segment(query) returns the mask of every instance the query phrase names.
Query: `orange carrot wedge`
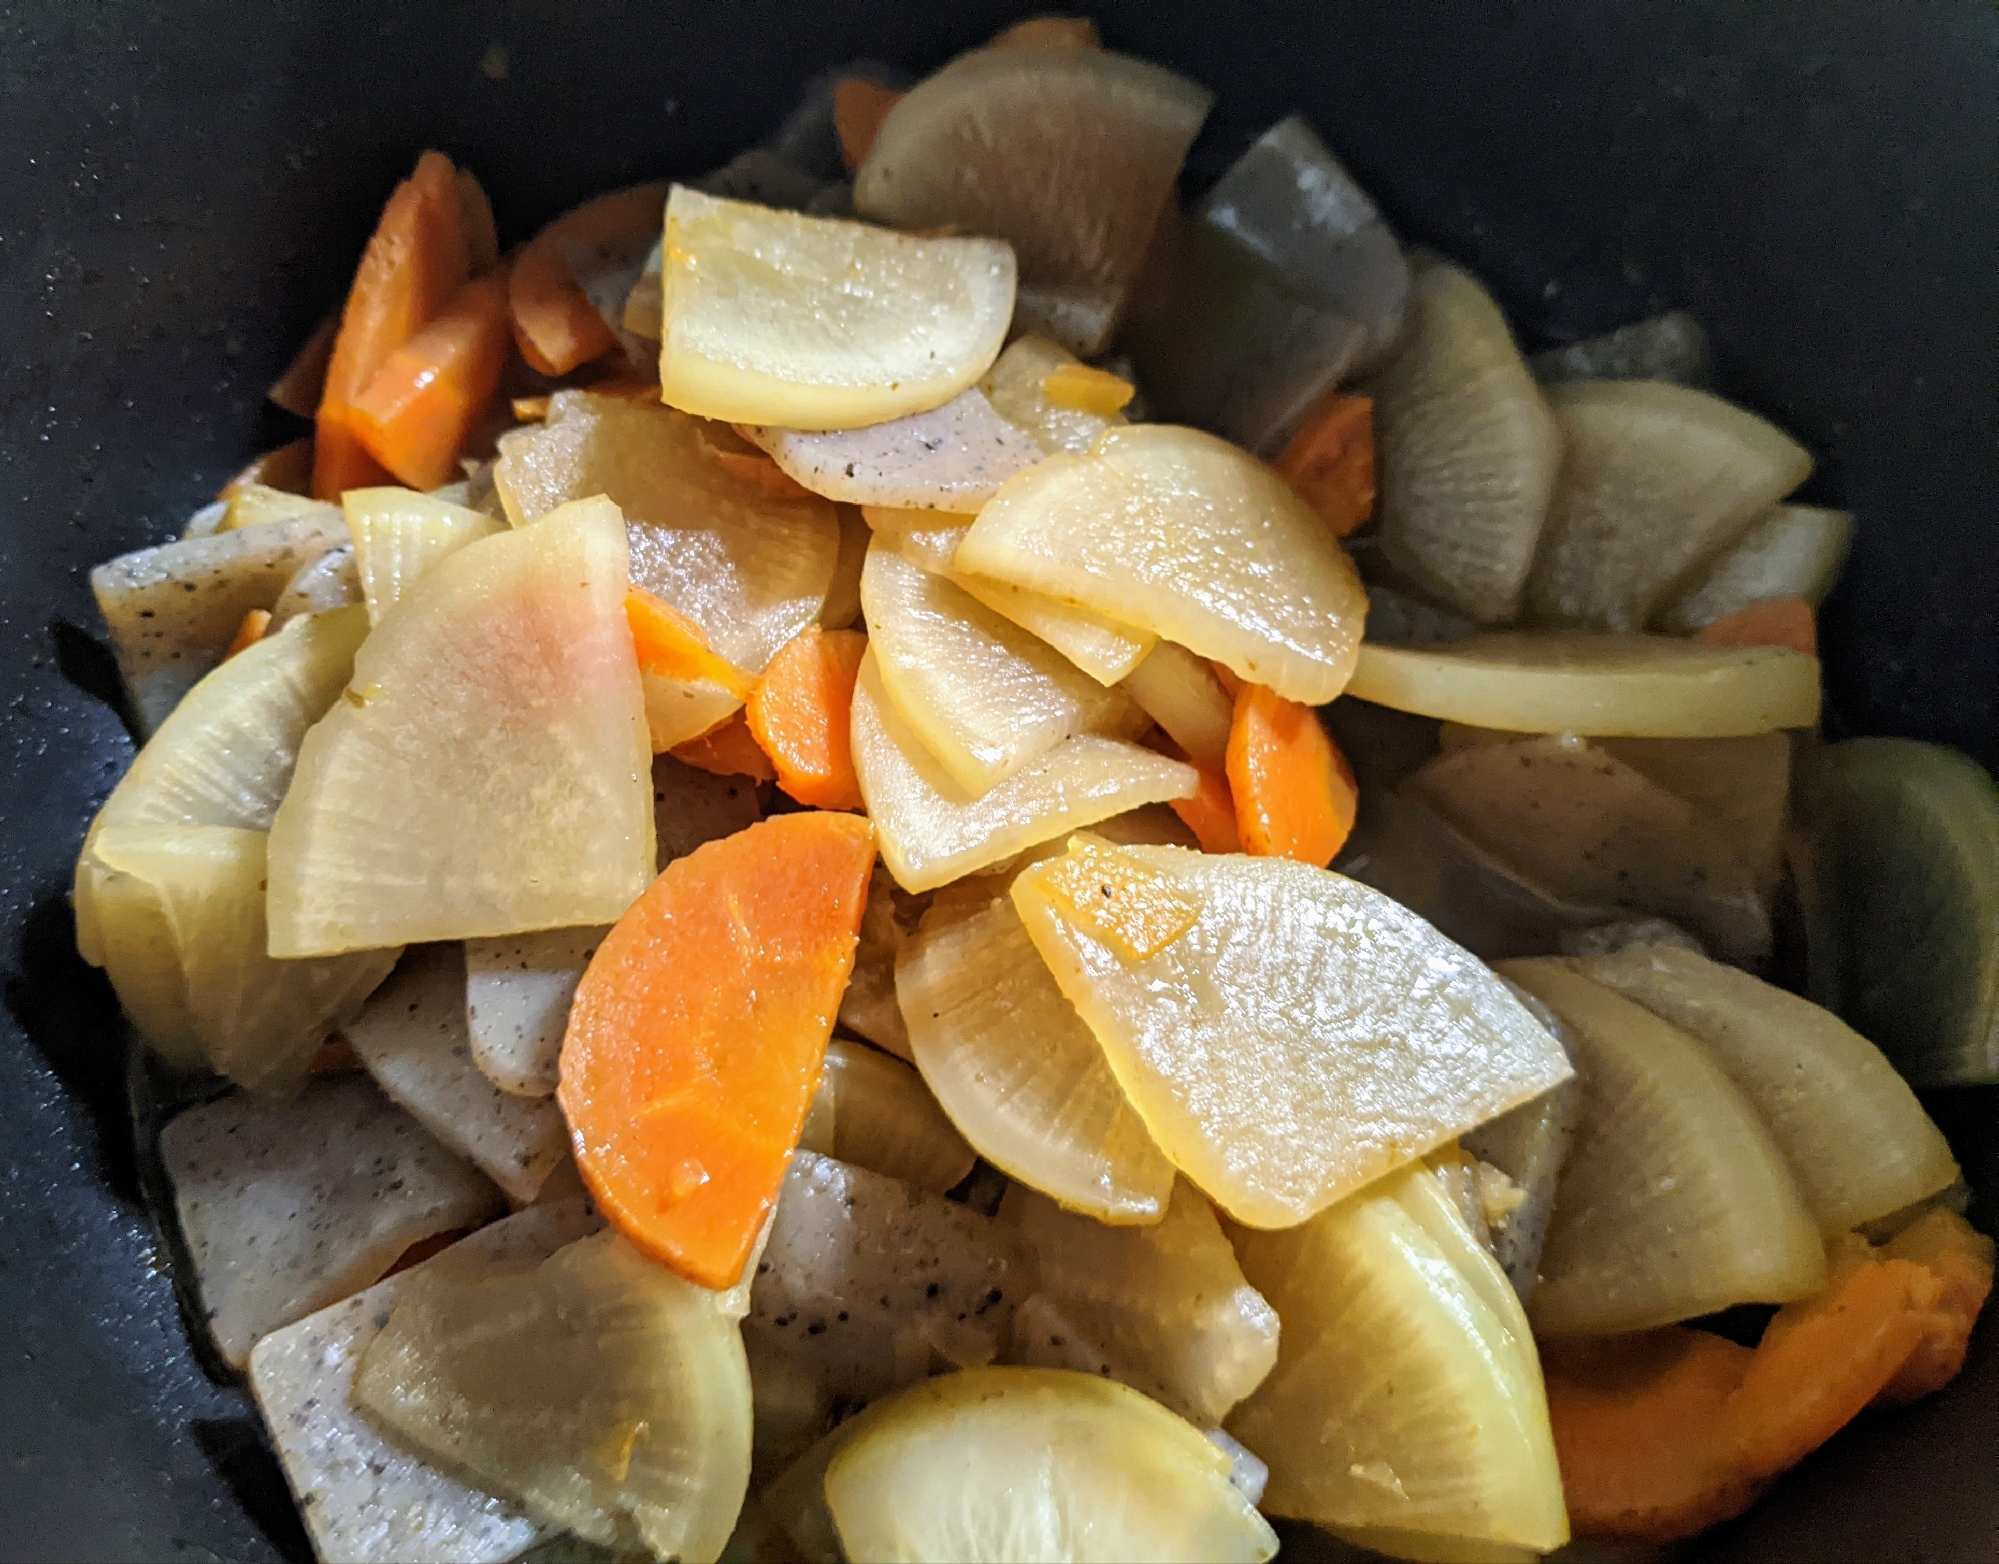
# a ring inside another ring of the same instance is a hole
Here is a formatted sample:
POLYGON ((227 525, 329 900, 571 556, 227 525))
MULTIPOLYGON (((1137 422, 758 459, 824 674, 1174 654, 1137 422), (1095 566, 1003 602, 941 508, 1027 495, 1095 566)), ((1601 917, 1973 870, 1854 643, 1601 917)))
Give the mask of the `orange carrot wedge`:
POLYGON ((1154 750, 1191 767, 1197 773, 1198 790, 1188 798, 1169 801, 1169 807, 1194 834, 1203 852, 1220 854, 1243 852, 1236 828, 1235 809, 1227 778, 1203 767, 1163 730, 1155 728, 1140 741, 1154 750))
POLYGON ((1370 399, 1364 397, 1336 394, 1318 403, 1273 465, 1339 538, 1347 536, 1364 524, 1372 513, 1376 494, 1375 463, 1370 399))
POLYGON ((851 757, 851 708, 858 669, 867 647, 866 635, 858 631, 826 631, 807 628, 785 645, 749 692, 744 711, 750 733, 771 762, 779 787, 798 802, 830 811, 864 808, 851 757))
POLYGON ((704 632, 695 622, 652 593, 634 587, 626 597, 626 615, 633 635, 636 658, 641 668, 667 678, 688 682, 711 681, 740 700, 749 694, 752 681, 744 672, 712 650, 704 632))
POLYGON ((1286 857, 1322 868, 1328 866, 1346 840, 1357 816, 1358 788, 1348 762, 1311 708, 1280 697, 1264 686, 1244 684, 1237 695, 1226 753, 1227 774, 1241 849, 1252 855, 1286 857))
POLYGON ((245 466, 218 492, 217 499, 226 499, 245 486, 256 484, 290 493, 304 494, 310 488, 313 466, 313 439, 306 436, 263 454, 245 466))
POLYGON ((1941 1209, 1927 1213, 1878 1251, 1886 1258, 1908 1260, 1921 1265, 1939 1282, 1939 1294, 1924 1319, 1924 1338, 1877 1400, 1878 1405, 1905 1405, 1944 1387, 1962 1369, 1975 1323, 1994 1286, 1995 1240, 1973 1229, 1960 1215, 1941 1209))
POLYGON ((860 78, 843 78, 835 84, 833 102, 835 128, 845 165, 849 173, 856 171, 865 159, 887 114, 904 94, 860 78))
POLYGON ((504 277, 490 273, 467 282, 444 309, 407 342, 392 351, 353 407, 353 425, 367 452, 403 483, 419 491, 436 488, 457 475, 457 458, 473 428, 491 404, 512 349, 511 326, 504 277))
POLYGON ((673 747, 670 753, 684 763, 722 776, 747 776, 759 782, 775 780, 776 772, 772 762, 753 736, 742 712, 738 712, 697 738, 673 747))
POLYGON ((277 406, 302 418, 313 418, 321 400, 328 367, 340 323, 336 314, 321 322, 281 376, 267 391, 267 398, 277 406))
POLYGON ((612 244, 642 235, 657 235, 662 229, 667 185, 653 182, 614 191, 584 203, 550 222, 516 258, 510 276, 509 289, 515 339, 527 363, 544 375, 564 375, 617 346, 617 340, 579 284, 566 253, 575 247, 612 244))
POLYGON ((261 640, 266 632, 273 616, 268 609, 252 609, 247 612, 223 655, 225 661, 261 640))
POLYGON ((864 816, 811 811, 768 819, 673 862, 605 937, 578 987, 561 1053, 558 1098, 568 1121, 579 1173, 607 1219, 642 1250, 700 1285, 721 1289, 735 1284, 772 1205, 819 1080, 830 1032, 849 977, 875 851, 873 829, 864 816))
POLYGON ((466 241, 469 269, 472 276, 480 276, 495 269, 500 258, 497 230, 491 203, 480 181, 469 169, 458 169, 456 176, 462 226, 466 241))
POLYGON ((1815 613, 1810 603, 1799 597, 1762 600, 1697 629, 1691 639, 1700 644, 1723 647, 1782 647, 1811 657, 1817 657, 1815 613))
POLYGON ((413 175, 393 192, 358 269, 341 318, 317 414, 313 493, 319 498, 336 498, 348 488, 389 482, 392 475, 367 453, 355 424, 354 403, 366 390, 391 353, 415 336, 450 300, 468 279, 469 264, 455 169, 441 153, 424 152, 413 175))

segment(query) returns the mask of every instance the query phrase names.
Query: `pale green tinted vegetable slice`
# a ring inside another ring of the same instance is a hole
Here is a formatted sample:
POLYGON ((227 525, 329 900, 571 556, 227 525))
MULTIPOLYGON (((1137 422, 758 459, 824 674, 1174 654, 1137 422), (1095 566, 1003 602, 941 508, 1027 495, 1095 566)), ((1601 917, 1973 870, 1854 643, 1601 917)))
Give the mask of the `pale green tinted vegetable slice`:
POLYGON ((1068 855, 1027 869, 1013 884, 1012 898, 1055 979, 1101 1042, 1113 1071, 1165 1155, 1236 1219, 1262 1228, 1292 1225, 1402 1164, 1556 1084, 1571 1072, 1559 1048, 1481 964, 1387 897, 1344 877, 1282 859, 1215 856, 1166 847, 1072 847, 1068 855), (1188 909, 1142 945, 1118 936, 1119 913, 1162 903, 1188 909))
POLYGON ((1122 1384, 1075 1373, 1018 1367, 975 1370, 912 1386, 835 1451, 825 1477, 826 1497, 847 1556, 874 1560, 1115 1561, 1143 1558, 1262 1561, 1275 1555, 1278 1541, 1260 1516, 1229 1483, 1229 1460, 1189 1424, 1122 1384))
POLYGON ((1677 310, 1626 325, 1606 333, 1534 355, 1529 363, 1543 385, 1585 380, 1646 380, 1665 381, 1702 390, 1712 381, 1712 355, 1706 334, 1692 314, 1677 310))
POLYGON ((1834 931, 1830 958, 1841 1015, 1887 1052, 1901 1071, 1919 1086, 1999 1080, 1999 790, 1975 762, 1949 749, 1905 740, 1866 738, 1829 746, 1811 775, 1809 823, 1817 858, 1823 925, 1834 931))
POLYGON ((1751 1103, 1780 1144, 1822 1232, 1829 1236, 1864 1226, 1953 1185, 1960 1172, 1942 1135, 1879 1049, 1823 1009, 1747 974, 1682 949, 1640 946, 1580 964, 1583 974, 1631 999, 1700 1041, 1751 1103))
POLYGON ((481 1073, 503 1091, 530 1098, 551 1097, 558 1083, 559 1053, 575 989, 606 927, 557 930, 465 942, 466 986, 463 998, 471 1059, 481 1073))
POLYGON ((1725 737, 1816 725, 1819 711, 1818 661, 1784 649, 1704 647, 1669 637, 1561 632, 1489 634, 1425 650, 1363 644, 1348 693, 1396 709, 1473 725, 1526 732, 1669 737, 1725 737))
POLYGON ((734 1526, 749 1479, 752 1393, 737 1320, 723 1305, 727 1295, 702 1289, 645 1258, 613 1232, 576 1241, 533 1268, 468 1279, 441 1267, 411 1277, 385 1326, 364 1351, 354 1387, 355 1401, 399 1439, 452 1470, 601 1546, 696 1561, 715 1560, 734 1526))
POLYGON ((1226 750, 1233 717, 1233 700, 1210 664, 1171 641, 1159 641, 1121 683, 1125 691, 1197 764, 1217 775, 1224 775, 1226 750))
POLYGON ((1561 453, 1560 433, 1495 304, 1475 280, 1453 266, 1437 264, 1418 269, 1409 286, 1407 320, 1399 348, 1370 382, 1380 475, 1380 533, 1388 557, 1425 595, 1486 625, 1514 618, 1543 527, 1561 453))
POLYGON ((835 1039, 827 1048, 821 1092, 831 1099, 833 1117, 830 1156, 941 1195, 959 1184, 971 1170, 976 1156, 937 1102, 921 1076, 910 1065, 866 1045, 835 1039))
POLYGON ((1741 538, 1756 519, 1810 474, 1810 454, 1774 425, 1715 396, 1658 381, 1589 381, 1550 388, 1548 399, 1562 433, 1564 458, 1528 593, 1528 609, 1540 622, 1637 631, 1652 623, 1681 584, 1741 538))
POLYGON ((1229 1421, 1229 1430, 1270 1464, 1266 1511, 1338 1527, 1402 1531, 1430 1545, 1484 1543, 1547 1551, 1567 1540, 1567 1523, 1538 1362, 1526 1319, 1504 1276, 1478 1245, 1427 1168, 1410 1168, 1290 1229, 1237 1236, 1245 1276, 1274 1304, 1284 1325, 1276 1369, 1229 1421))
POLYGON ((1746 1303, 1783 1303, 1825 1286, 1825 1254, 1816 1224, 1780 1147, 1747 1099, 1700 1044, 1642 1008, 1555 961, 1517 961, 1499 969, 1554 1009, 1575 1046, 1582 1085, 1579 1134, 1559 1182, 1555 1212, 1542 1257, 1542 1280, 1528 1304, 1537 1333, 1545 1337, 1608 1334, 1647 1329, 1746 1303))
POLYGON ((1666 630, 1685 634, 1761 600, 1800 597, 1817 606, 1832 589, 1845 559, 1855 526, 1852 513, 1799 505, 1777 505, 1754 523, 1738 542, 1714 563, 1702 580, 1667 608, 1659 621, 1666 630))
POLYGON ((432 496, 394 487, 347 490, 341 501, 354 542, 355 558, 371 624, 379 622, 386 612, 411 590, 430 565, 456 549, 502 529, 503 524, 478 511, 432 496))

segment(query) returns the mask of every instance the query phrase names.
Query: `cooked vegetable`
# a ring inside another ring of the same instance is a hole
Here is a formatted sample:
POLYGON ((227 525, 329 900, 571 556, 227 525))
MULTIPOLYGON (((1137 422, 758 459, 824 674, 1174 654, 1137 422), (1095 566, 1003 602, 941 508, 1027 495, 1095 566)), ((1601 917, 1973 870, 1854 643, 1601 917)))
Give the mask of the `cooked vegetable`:
POLYGON ((516 257, 506 282, 515 338, 529 364, 543 374, 560 376, 614 349, 618 341, 588 296, 569 257, 573 251, 657 233, 668 194, 664 184, 640 184, 597 197, 555 219, 516 257))
POLYGON ((1011 902, 998 891, 981 906, 930 911, 896 960, 896 986, 915 1064, 946 1113, 978 1153, 1017 1180, 1073 1209, 1107 1222, 1153 1222, 1161 1218, 1175 1174, 1114 1078, 1101 1048, 1049 974, 1011 902))
POLYGON ((1252 855, 1284 857, 1323 868, 1333 861, 1354 825, 1359 792, 1347 760, 1311 708, 1284 700, 1262 686, 1245 683, 1237 694, 1226 757, 1228 781, 1242 850, 1252 855))
POLYGON ((289 580, 272 605, 272 615, 269 631, 273 634, 297 617, 365 604, 365 595, 361 585, 353 547, 351 543, 330 550, 297 571, 289 580))
POLYGON ((400 480, 418 489, 434 488, 459 475, 457 456, 493 401, 512 350, 505 283, 499 276, 489 275, 469 280, 421 330, 389 354, 352 404, 352 428, 369 455, 400 480))
POLYGON ((1525 732, 1684 737, 1725 737, 1816 725, 1820 709, 1817 662, 1780 649, 1735 650, 1699 647, 1666 637, 1575 633, 1510 633, 1417 650, 1366 644, 1361 648, 1349 693, 1367 701, 1452 721, 1525 732))
POLYGON ((1507 623, 1517 616, 1562 457, 1562 433, 1522 361, 1501 313, 1482 287, 1462 270, 1439 262, 1417 270, 1409 286, 1407 323, 1399 347, 1370 383, 1380 480, 1380 535, 1387 558, 1426 595, 1482 624, 1507 623))
POLYGON ((854 180, 856 211, 903 228, 932 229, 944 226, 1007 240, 1020 260, 1021 323, 1082 355, 1103 351, 1139 269, 1148 238, 1213 97, 1204 88, 1157 65, 1099 50, 1010 49, 971 51, 917 85, 890 110, 854 180))
POLYGON ((1012 898, 1056 980, 1103 1045, 1112 1069, 1163 1152, 1235 1219, 1257 1227, 1292 1225, 1437 1145, 1556 1084, 1570 1073, 1558 1046, 1481 965, 1383 896, 1355 882, 1286 860, 1210 856, 1172 848, 1083 846, 1020 875, 1012 898))
POLYGON ((1530 366, 1543 385, 1588 380, 1632 380, 1665 381, 1704 390, 1712 380, 1712 355, 1706 334, 1692 315, 1677 310, 1629 324, 1606 333, 1534 355, 1530 366))
POLYGON ((270 625, 272 616, 269 610, 253 609, 246 613, 235 635, 225 650, 223 660, 227 660, 262 639, 270 625))
POLYGON ((859 507, 842 505, 837 507, 840 532, 836 564, 819 621, 820 627, 827 630, 845 630, 853 627, 860 618, 859 582, 872 532, 867 525, 859 507))
POLYGON ((1194 430, 1153 426, 1108 429, 1087 456, 1056 455, 1016 477, 984 508, 957 553, 958 567, 1048 594, 1159 635, 1227 666, 1244 679, 1267 684, 1287 698, 1316 704, 1338 695, 1352 672, 1366 602, 1357 575, 1323 525, 1283 481, 1235 447, 1194 430))
POLYGON ((1275 461, 1274 466, 1338 537, 1348 536, 1371 518, 1376 494, 1372 404, 1366 397, 1335 394, 1314 407, 1275 461))
POLYGON ((1171 806, 1177 816, 1193 835, 1201 850, 1211 853, 1235 853, 1243 851, 1231 788, 1226 776, 1197 766, 1198 784, 1194 793, 1187 798, 1172 801, 1171 806))
POLYGON ((713 731, 739 711, 752 683, 746 675, 712 650, 702 629, 667 603, 639 587, 627 593, 625 607, 641 682, 649 737, 655 754, 671 750, 713 731))
POLYGON ((1555 961, 1504 962, 1499 970, 1549 1005, 1569 1032, 1582 1082, 1579 1136, 1562 1173, 1542 1263, 1542 1280, 1528 1307, 1542 1339, 1641 1330, 1718 1311, 1740 1303, 1781 1303, 1807 1296, 1825 1285, 1825 1256, 1816 1225, 1781 1148, 1750 1103, 1700 1044, 1634 1004, 1555 961))
POLYGON ((718 775, 744 777, 756 782, 774 781, 775 772, 768 758, 757 743, 741 713, 737 713, 695 739, 675 746, 671 753, 673 758, 689 766, 718 775))
POLYGON ((773 211, 675 186, 667 206, 660 373, 662 398, 672 406, 719 420, 802 429, 853 429, 941 406, 984 374, 1000 350, 1012 310, 1015 277, 1012 251, 990 239, 908 237, 857 223, 773 211))
POLYGON ((841 990, 847 981, 875 842, 867 821, 842 813, 777 816, 671 864, 605 938, 577 991, 562 1052, 558 1097, 569 1123, 580 1171, 608 1218, 647 1254, 708 1286, 733 1286, 770 1209, 814 1091, 841 990))
POLYGON ((886 867, 879 862, 872 873, 855 955, 854 972, 840 1001, 839 1024, 899 1058, 911 1059, 910 1040, 896 995, 895 968, 908 929, 913 928, 928 899, 910 897, 896 886, 886 867))
POLYGON ((1799 597, 1759 601, 1703 625, 1692 633, 1696 644, 1723 647, 1783 647, 1809 657, 1817 657, 1817 630, 1812 606, 1799 597))
POLYGON ((429 495, 393 487, 348 490, 342 500, 348 527, 354 539, 355 563, 368 607, 369 623, 375 624, 412 589, 435 561, 467 544, 502 530, 502 525, 482 513, 429 495))
POLYGON ((1225 771, 1228 746, 1234 718, 1234 700, 1210 664, 1173 642, 1161 640, 1122 681, 1122 688, 1207 774, 1220 775, 1225 771))
POLYGON ((749 692, 744 710, 751 732, 772 763, 780 787, 798 802, 824 809, 857 809, 863 806, 853 767, 850 734, 854 681, 869 644, 868 637, 856 631, 823 631, 809 627, 784 647, 749 692))
POLYGON ((1854 531, 1854 517, 1848 512, 1785 504, 1776 506, 1755 522, 1736 544, 1716 562, 1695 587, 1670 605, 1659 618, 1663 629, 1685 634, 1763 600, 1796 596, 1815 606, 1824 600, 1838 576, 1854 531))
POLYGON ((1023 1189, 1010 1193, 1001 1219, 1012 1218, 1035 1268, 1038 1292, 1024 1304, 1015 1322, 1015 1361, 1051 1368, 1082 1367, 1079 1357, 1203 1428, 1218 1423, 1265 1379, 1277 1359, 1280 1322, 1267 1301, 1246 1282, 1228 1241, 1206 1200, 1183 1181, 1176 1181, 1162 1219, 1147 1226, 1110 1227, 1023 1189), (1059 1344, 1031 1329, 1036 1316, 1062 1320, 1066 1339, 1059 1344))
POLYGON ((1564 464, 1549 506, 1547 530, 1528 590, 1528 608, 1539 621, 1629 631, 1650 625, 1688 579, 1742 538, 1756 520, 1811 472, 1810 454, 1774 425, 1714 396, 1658 381, 1589 381, 1550 388, 1548 397, 1563 439, 1564 464))
POLYGON ((463 1003, 471 1061, 490 1082, 505 1092, 532 1098, 551 1097, 558 1083, 559 1053, 575 988, 607 929, 600 927, 556 930, 464 942, 466 981, 463 1003))
POLYGON ((1230 1484, 1230 1461, 1190 1425, 1125 1386, 1088 1376, 1043 1368, 974 1369, 910 1388, 841 1445, 828 1466, 824 1492, 847 1556, 870 1559, 954 1559, 1002 1564, 1051 1558, 1096 1561, 1171 1557, 1259 1564, 1277 1554, 1278 1541, 1260 1515, 1230 1484))
MULTIPOLYGON (((1540 1261, 1557 1190, 1557 1181, 1575 1134, 1578 1087, 1571 1081, 1465 1134, 1461 1143, 1466 1154, 1502 1171, 1521 1197, 1492 1232, 1492 1253, 1524 1302, 1530 1299, 1540 1279, 1540 1261)), ((1522 990, 1523 1004, 1533 998, 1522 990)))
POLYGON ((319 323, 283 372, 266 393, 268 400, 285 411, 303 419, 313 419, 321 399, 328 367, 341 322, 338 315, 330 315, 319 323))
POLYGON ((437 1265, 411 1276, 399 1292, 388 1322, 364 1349, 354 1384, 354 1401, 407 1445, 519 1502, 529 1513, 605 1547, 697 1561, 714 1561, 732 1529, 748 1484, 751 1441, 751 1387, 737 1320, 724 1294, 707 1291, 650 1262, 615 1233, 599 1233, 571 1244, 537 1266, 469 1277, 437 1265))
POLYGON ((1871 1254, 1868 1258, 1909 1260, 1924 1267, 1939 1284, 1939 1292, 1924 1321, 1924 1337, 1875 1403, 1900 1406, 1935 1392, 1954 1379, 1966 1361, 1971 1333, 1994 1284, 1994 1242, 1952 1211, 1931 1210, 1871 1254))
POLYGON ((1105 429, 1128 421, 1123 411, 1130 403, 1129 382, 1115 381, 1125 392, 1111 394, 1115 407, 1089 396, 1056 395, 1065 375, 1098 375, 1057 344, 1032 334, 1017 338, 1007 346, 978 385, 996 412, 1011 424, 1027 432, 1045 455, 1061 451, 1086 452, 1105 429))
POLYGON ((844 77, 835 83, 833 91, 833 116, 843 162, 850 173, 858 169, 865 160, 885 118, 904 93, 858 77, 844 77))
POLYGON ((957 1186, 971 1171, 976 1156, 913 1068, 885 1053, 863 1045, 835 1039, 827 1048, 820 1095, 830 1099, 833 1122, 830 1155, 841 1161, 941 1194, 957 1186))
POLYGON ((227 494, 224 512, 213 531, 218 532, 232 531, 266 522, 286 520, 305 515, 324 515, 325 503, 306 495, 269 487, 262 483, 252 482, 233 487, 227 494))
POLYGON ((412 1242, 436 1233, 476 1225, 504 1209, 498 1190, 357 1075, 313 1083, 282 1104, 234 1094, 191 1109, 172 1120, 160 1134, 160 1156, 174 1187, 176 1212, 195 1272, 207 1324, 225 1361, 240 1369, 257 1339, 379 1279, 412 1242))
POLYGON ((1533 1340, 1516 1296, 1495 1263, 1483 1252, 1432 1172, 1415 1166, 1321 1213, 1300 1227, 1237 1236, 1243 1272, 1274 1306, 1283 1325, 1276 1368, 1229 1420, 1229 1430, 1270 1464, 1265 1511, 1313 1521, 1365 1542, 1362 1529, 1403 1557, 1472 1557, 1501 1546, 1546 1552, 1567 1541, 1568 1527, 1533 1340))
POLYGON ((999 862, 1026 848, 1139 806, 1186 795, 1196 780, 1190 769, 1133 744, 1091 734, 1076 734, 976 798, 960 789, 888 699, 871 653, 861 663, 853 705, 853 758, 862 796, 879 836, 882 859, 905 891, 928 890, 999 862))

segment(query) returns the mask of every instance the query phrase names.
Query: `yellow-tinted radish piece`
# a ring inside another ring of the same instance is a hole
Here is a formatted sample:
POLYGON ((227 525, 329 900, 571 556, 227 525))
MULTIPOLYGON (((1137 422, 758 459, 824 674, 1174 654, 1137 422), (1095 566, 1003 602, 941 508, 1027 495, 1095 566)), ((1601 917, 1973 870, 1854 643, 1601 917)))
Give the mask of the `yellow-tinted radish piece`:
POLYGON ((1011 342, 979 384, 996 412, 1007 421, 1029 433, 1044 454, 1087 451, 1104 429, 1128 422, 1122 410, 1104 411, 1076 404, 1076 397, 1059 400, 1050 392, 1050 378, 1083 367, 1073 354, 1047 339, 1029 334, 1011 342))
POLYGON ((1659 620, 1665 630, 1684 634, 1763 600, 1798 597, 1816 606, 1829 594, 1843 565, 1855 526, 1854 517, 1848 512, 1782 503, 1755 522, 1734 546, 1718 559, 1694 587, 1668 606, 1659 620))

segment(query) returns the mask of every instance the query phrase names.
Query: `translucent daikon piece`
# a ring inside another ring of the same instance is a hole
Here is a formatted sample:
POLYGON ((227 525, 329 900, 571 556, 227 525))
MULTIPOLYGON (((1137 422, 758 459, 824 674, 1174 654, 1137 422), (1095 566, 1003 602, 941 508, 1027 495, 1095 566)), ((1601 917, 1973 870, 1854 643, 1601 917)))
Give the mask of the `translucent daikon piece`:
POLYGON ((1177 644, 1161 640, 1122 681, 1122 688, 1198 765, 1216 775, 1225 774, 1225 755, 1233 716, 1234 700, 1209 664, 1177 644))
POLYGON ((366 603, 352 543, 330 550, 297 570, 271 605, 271 619, 266 628, 266 638, 301 616, 328 612, 366 603))
POLYGON ((954 1188, 970 1173, 976 1155, 946 1115, 919 1074, 906 1063, 876 1049, 837 1038, 828 1045, 820 1093, 831 1109, 832 1127, 828 1156, 939 1194, 954 1188))
POLYGON ((1050 376, 1080 362, 1071 352, 1044 338, 1026 334, 1008 345, 978 385, 998 415, 1029 434, 1043 454, 1087 451, 1104 429, 1129 421, 1122 410, 1105 412, 1051 397, 1047 383, 1050 376))
POLYGON ((412 590, 433 563, 463 546, 501 530, 503 525, 480 511, 396 486, 346 490, 341 501, 354 542, 355 558, 372 625, 412 590))
POLYGON ((480 1073, 504 1092, 535 1098, 551 1097, 558 1083, 560 1049, 576 987, 606 928, 559 929, 495 939, 465 941, 466 986, 464 1001, 470 1056, 480 1073))
POLYGON ((1530 366, 1543 385, 1586 380, 1642 380, 1665 381, 1704 390, 1713 378, 1712 352, 1706 334, 1692 314, 1676 310, 1533 356, 1530 366))
POLYGON ((1774 506, 1710 567, 1692 588, 1669 605, 1659 619, 1662 629, 1684 634, 1763 600, 1796 597, 1817 605, 1829 594, 1843 567, 1856 524, 1850 512, 1787 504, 1774 506))

